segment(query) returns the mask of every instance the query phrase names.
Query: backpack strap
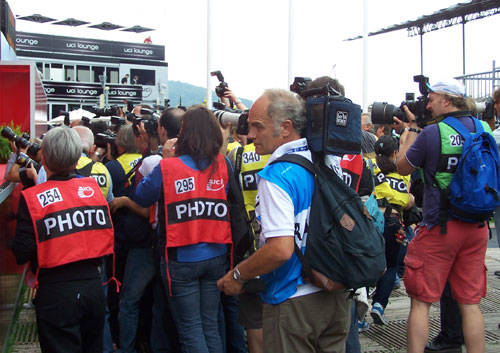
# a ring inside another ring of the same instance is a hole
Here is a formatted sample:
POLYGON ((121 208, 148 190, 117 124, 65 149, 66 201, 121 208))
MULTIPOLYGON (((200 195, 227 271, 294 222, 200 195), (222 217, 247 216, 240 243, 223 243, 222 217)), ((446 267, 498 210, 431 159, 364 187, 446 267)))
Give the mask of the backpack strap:
POLYGON ((316 172, 313 163, 307 159, 307 158, 297 154, 288 153, 278 158, 269 164, 273 164, 279 162, 288 162, 296 164, 304 168, 310 172, 311 174, 316 175, 316 172))
POLYGON ((234 175, 237 181, 238 179, 239 181, 239 175, 241 171, 242 161, 242 156, 244 148, 241 146, 236 148, 234 162, 234 175))
MULTIPOLYGON (((304 168, 316 177, 316 172, 313 163, 306 158, 300 155, 296 154, 289 153, 282 156, 278 158, 269 164, 281 162, 287 162, 296 164, 304 168)), ((312 268, 297 244, 294 239, 294 251, 297 256, 302 264, 303 268, 303 276, 307 278, 312 283, 314 283, 314 278, 312 268)))
MULTIPOLYGON (((461 121, 454 117, 450 116, 442 120, 442 122, 448 125, 458 132, 464 139, 468 138, 471 134, 461 121)), ((475 133, 480 133, 484 132, 484 129, 482 125, 479 120, 473 117, 471 117, 473 121, 475 129, 475 133)))
POLYGON ((91 171, 93 167, 96 162, 95 161, 91 161, 91 162, 84 166, 84 167, 77 169, 75 169, 76 174, 86 177, 89 177, 91 173, 91 171))

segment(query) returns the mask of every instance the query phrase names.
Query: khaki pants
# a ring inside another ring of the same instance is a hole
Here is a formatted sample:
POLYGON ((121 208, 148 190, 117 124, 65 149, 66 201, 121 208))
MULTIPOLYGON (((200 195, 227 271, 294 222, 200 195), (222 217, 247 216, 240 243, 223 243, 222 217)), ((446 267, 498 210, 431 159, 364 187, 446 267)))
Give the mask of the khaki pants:
POLYGON ((309 352, 340 353, 345 352, 345 343, 349 330, 351 301, 348 297, 348 293, 341 291, 330 293, 322 291, 311 294, 286 300, 285 302, 275 305, 264 303, 263 310, 264 352, 269 353, 285 353, 296 352, 305 353, 309 352))

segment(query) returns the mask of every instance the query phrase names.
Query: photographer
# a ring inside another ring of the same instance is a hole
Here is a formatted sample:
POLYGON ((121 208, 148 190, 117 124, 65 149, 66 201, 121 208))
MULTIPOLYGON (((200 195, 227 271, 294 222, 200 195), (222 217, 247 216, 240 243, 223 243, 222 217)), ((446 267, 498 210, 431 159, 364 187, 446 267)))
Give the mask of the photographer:
POLYGON ((100 277, 101 257, 113 253, 113 229, 106 200, 102 195, 95 180, 91 178, 76 178, 73 172, 82 152, 79 135, 72 129, 58 127, 47 132, 42 145, 43 161, 48 177, 48 182, 23 190, 20 198, 15 236, 12 242, 12 249, 19 265, 30 261, 37 278, 37 292, 34 300, 40 346, 43 352, 57 353, 70 352, 101 352, 103 345, 103 332, 105 309, 105 300, 100 277), (45 226, 34 227, 37 223, 45 226))
MULTIPOLYGON (((125 304, 123 310, 120 304, 120 328, 125 325, 122 318, 125 314, 124 310, 131 318, 139 312, 131 312, 131 308, 137 306, 151 279, 153 283, 153 313, 150 340, 150 344, 152 351, 163 351, 172 346, 175 335, 175 327, 167 322, 165 318, 166 302, 167 300, 159 272, 160 258, 164 248, 159 245, 160 241, 157 231, 157 212, 155 212, 152 224, 153 233, 152 235, 154 252, 144 249, 129 251, 129 259, 136 253, 142 253, 143 263, 138 269, 144 271, 146 266, 148 276, 139 279, 126 275, 130 273, 135 273, 135 269, 131 268, 135 262, 126 264, 124 280, 124 290, 122 290, 121 303, 125 304), (150 272, 154 272, 154 277, 149 277, 150 272), (129 293, 133 287, 133 297, 129 293), (149 262, 149 256, 155 261, 149 262)), ((137 147, 144 149, 147 144, 148 151, 157 151, 159 142, 165 145, 163 152, 176 148, 170 147, 176 142, 180 127, 180 121, 184 113, 183 109, 175 108, 169 108, 162 113, 155 134, 151 137, 144 127, 144 122, 140 122, 137 126, 137 131, 139 135, 135 137, 137 147)), ((133 188, 159 164, 162 156, 157 153, 150 153, 141 160, 138 164, 133 188)), ((112 212, 124 207, 147 218, 149 217, 149 209, 140 207, 126 196, 115 198, 116 202, 112 206, 112 212)), ((123 351, 128 351, 134 346, 136 332, 127 329, 127 336, 120 335, 120 343, 123 351)), ((140 114, 140 109, 133 109, 140 114)))
POLYGON ((35 185, 36 175, 42 165, 40 163, 41 159, 41 150, 39 147, 38 143, 28 144, 25 148, 12 140, 10 142, 12 152, 8 162, 5 174, 5 180, 13 182, 21 182, 25 188, 35 185), (30 159, 29 153, 32 155, 30 159), (36 147, 34 150, 32 146, 36 147))
MULTIPOLYGON (((463 318, 463 330, 467 351, 472 352, 484 351, 484 322, 478 304, 486 292, 486 279, 484 261, 488 238, 488 227, 478 227, 478 223, 469 223, 453 218, 442 218, 440 203, 446 201, 439 191, 450 185, 456 166, 453 162, 462 152, 462 141, 456 130, 441 120, 448 116, 464 125, 467 130, 474 131, 474 122, 469 101, 465 96, 465 90, 462 84, 454 80, 439 82, 431 86, 426 108, 436 123, 428 125, 422 130, 417 127, 415 115, 405 106, 403 108, 409 120, 409 129, 405 129, 401 137, 400 151, 397 155, 397 167, 400 174, 407 175, 422 167, 425 179, 423 210, 423 221, 416 237, 409 245, 405 263, 405 272, 404 279, 406 290, 411 298, 411 307, 408 322, 408 353, 423 352, 428 338, 428 316, 431 303, 438 301, 448 281, 463 318)), ((486 132, 492 132, 485 122, 480 122, 486 132)))

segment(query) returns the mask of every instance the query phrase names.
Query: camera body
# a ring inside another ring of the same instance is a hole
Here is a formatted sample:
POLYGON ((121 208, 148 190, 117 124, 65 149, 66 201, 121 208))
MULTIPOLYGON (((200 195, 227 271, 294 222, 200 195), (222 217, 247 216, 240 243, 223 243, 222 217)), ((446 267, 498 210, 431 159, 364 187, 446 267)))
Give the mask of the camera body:
POLYGON ((290 86, 290 91, 291 91, 300 95, 306 90, 307 86, 310 82, 312 82, 311 78, 307 77, 295 77, 293 82, 290 86))
POLYGON ((116 134, 108 130, 108 131, 103 132, 95 134, 94 144, 98 147, 103 148, 107 148, 107 144, 114 145, 115 143, 116 138, 116 134))
POLYGON ((26 154, 22 152, 20 152, 17 157, 16 160, 16 164, 17 164, 21 167, 29 167, 30 164, 32 164, 35 169, 38 170, 40 169, 40 165, 26 154))
POLYGON ((325 87, 307 89, 308 82, 306 78, 300 77, 296 77, 294 83, 290 88, 298 89, 300 96, 306 101, 306 126, 304 131, 304 135, 312 152, 327 155, 361 154, 361 107, 342 95, 327 83, 325 87))
POLYGON ((432 119, 430 113, 426 108, 428 101, 429 88, 428 85, 428 77, 421 75, 415 75, 413 81, 419 83, 419 90, 421 94, 415 101, 413 94, 406 93, 406 99, 398 106, 393 105, 386 102, 373 102, 371 118, 374 124, 393 124, 393 115, 404 122, 408 122, 408 118, 403 110, 403 106, 406 105, 411 112, 416 116, 417 125, 422 128, 432 119))
POLYGON ((126 115, 128 120, 132 122, 132 128, 135 136, 139 137, 140 133, 138 128, 141 122, 144 124, 144 127, 149 137, 153 137, 158 135, 157 129, 158 127, 158 122, 160 118, 159 114, 149 109, 145 108, 141 108, 140 111, 141 116, 138 116, 132 113, 127 113, 126 115))
POLYGON ((217 96, 220 98, 224 96, 224 94, 228 88, 228 86, 227 82, 224 81, 224 78, 221 72, 222 71, 217 70, 217 71, 210 72, 211 76, 216 76, 220 82, 218 86, 215 87, 215 91, 217 96))
POLYGON ((118 106, 112 106, 108 108, 94 108, 92 109, 94 114, 96 114, 95 117, 95 118, 103 116, 120 116, 121 114, 121 108, 118 106))
POLYGON ((27 148, 27 154, 32 158, 36 158, 36 156, 41 147, 38 143, 30 143, 29 140, 30 136, 25 133, 21 136, 17 136, 14 132, 10 127, 4 127, 1 132, 1 136, 15 143, 18 149, 23 148, 27 148))
POLYGON ((221 126, 225 128, 229 123, 233 126, 236 126, 236 133, 242 135, 247 135, 249 131, 248 120, 248 110, 243 111, 229 108, 224 105, 225 104, 215 102, 213 105, 215 109, 211 110, 218 119, 221 126))

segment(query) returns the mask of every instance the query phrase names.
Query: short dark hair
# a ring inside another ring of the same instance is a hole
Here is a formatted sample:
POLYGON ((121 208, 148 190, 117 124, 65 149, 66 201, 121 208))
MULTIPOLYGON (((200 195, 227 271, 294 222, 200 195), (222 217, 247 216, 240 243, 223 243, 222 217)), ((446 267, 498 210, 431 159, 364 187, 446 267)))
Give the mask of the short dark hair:
POLYGON ((160 125, 166 130, 167 134, 167 138, 170 139, 178 136, 180 130, 181 120, 182 116, 184 115, 185 111, 179 108, 175 107, 171 107, 166 109, 162 114, 160 118, 160 125))
POLYGON ((189 155, 194 161, 196 166, 199 170, 203 169, 203 162, 206 161, 212 164, 215 160, 223 143, 222 132, 214 114, 205 107, 196 106, 187 110, 182 119, 181 128, 176 147, 176 156, 189 155))

